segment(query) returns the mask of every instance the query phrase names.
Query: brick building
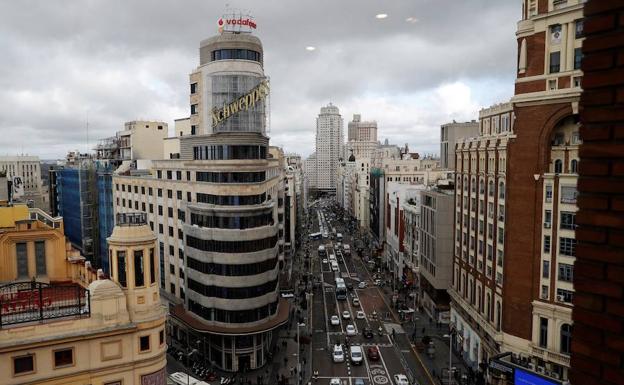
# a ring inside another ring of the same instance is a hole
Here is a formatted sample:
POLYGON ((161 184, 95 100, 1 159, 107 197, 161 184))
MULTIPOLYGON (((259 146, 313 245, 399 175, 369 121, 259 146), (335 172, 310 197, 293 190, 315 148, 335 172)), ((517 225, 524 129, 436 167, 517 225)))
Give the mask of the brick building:
POLYGON ((576 271, 574 279, 575 291, 573 317, 574 323, 570 379, 573 384, 596 385, 608 385, 624 383, 624 245, 624 144, 624 94, 622 90, 624 83, 624 2, 620 0, 589 0, 584 7, 586 39, 583 48, 584 59, 582 68, 585 75, 583 81, 584 92, 580 100, 581 132, 584 142, 580 149, 579 206, 577 236, 578 241, 576 271))
POLYGON ((484 364, 494 355, 499 370, 490 370, 490 382, 502 384, 520 383, 535 378, 555 384, 566 381, 568 376, 572 327, 573 276, 576 246, 576 213, 578 150, 581 143, 578 114, 582 74, 580 67, 584 37, 583 0, 525 0, 517 32, 518 62, 515 94, 507 111, 499 105, 481 112, 481 137, 461 143, 457 148, 456 243, 454 281, 451 291, 451 320, 455 328, 455 343, 472 365, 484 364))

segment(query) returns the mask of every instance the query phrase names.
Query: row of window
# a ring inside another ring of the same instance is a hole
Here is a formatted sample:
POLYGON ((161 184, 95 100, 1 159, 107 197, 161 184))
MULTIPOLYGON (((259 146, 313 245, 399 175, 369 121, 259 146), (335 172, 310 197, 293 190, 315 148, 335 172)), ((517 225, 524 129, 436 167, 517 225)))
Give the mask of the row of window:
POLYGON ((186 245, 198 250, 210 252, 233 253, 240 253, 255 252, 274 248, 277 243, 278 236, 274 236, 261 239, 245 241, 230 241, 208 240, 202 239, 187 235, 186 240, 186 245))
POLYGON ((241 310, 228 310, 206 307, 192 300, 189 300, 189 310, 208 321, 215 321, 227 323, 242 323, 255 322, 266 318, 272 315, 277 311, 278 305, 278 301, 253 309, 241 310))
MULTIPOLYGON (((133 250, 134 266, 134 287, 140 287, 145 286, 144 259, 143 250, 133 250)), ((123 287, 127 287, 127 276, 126 271, 127 256, 125 250, 118 250, 116 255, 117 259, 117 272, 119 284, 123 287)), ((155 262, 154 249, 150 247, 149 252, 148 267, 150 279, 150 284, 155 283, 155 262)))
MULTIPOLYGON (((15 243, 16 250, 17 266, 17 278, 22 279, 31 277, 28 270, 28 264, 27 243, 15 243)), ((35 276, 43 276, 47 275, 45 246, 45 241, 34 241, 35 249, 35 265, 36 267, 35 276)))
MULTIPOLYGON (((576 239, 564 237, 559 237, 559 253, 562 255, 574 257, 575 255, 576 239)), ((551 253, 551 235, 544 235, 544 245, 543 249, 544 253, 551 253)))
POLYGON ((263 273, 274 270, 278 261, 277 257, 265 261, 246 264, 223 264, 203 262, 187 256, 187 266, 191 269, 206 274, 210 274, 224 276, 249 276, 263 273))
POLYGON ((196 179, 198 182, 219 183, 250 183, 263 182, 266 178, 266 171, 258 171, 256 172, 196 172, 196 179))
POLYGON ((211 61, 224 60, 249 60, 259 62, 261 62, 261 54, 256 51, 245 49, 219 49, 211 52, 211 61))
MULTIPOLYGON (((561 51, 550 52, 550 73, 559 73, 561 69, 561 51)), ((576 70, 580 69, 583 57, 582 48, 574 48, 574 69, 576 70)))
MULTIPOLYGON (((568 186, 562 185, 561 187, 560 202, 567 204, 575 204, 577 199, 578 191, 576 186, 568 186)), ((552 202, 553 194, 553 187, 550 183, 545 186, 545 201, 548 203, 552 202)))
MULTIPOLYGON (((560 218, 559 225, 561 229, 570 230, 576 230, 576 213, 572 212, 560 212, 560 218)), ((544 217, 544 227, 549 228, 552 226, 552 210, 545 210, 544 217)))
MULTIPOLYGON (((564 172, 563 168, 563 164, 562 160, 558 159, 557 158, 554 162, 554 173, 560 174, 564 172)), ((578 173, 578 160, 573 158, 570 162, 570 166, 569 173, 578 173)))
MULTIPOLYGON (((573 276, 574 266, 570 264, 560 263, 558 265, 558 281, 568 282, 573 283, 573 276)), ((550 276, 550 261, 544 259, 542 269, 543 269, 542 273, 542 277, 548 279, 550 276)))
POLYGON ((252 145, 212 145, 208 146, 193 146, 193 160, 234 160, 257 159, 266 159, 267 155, 266 146, 252 145))
MULTIPOLYGON (((52 353, 53 365, 54 369, 60 369, 72 366, 74 366, 76 358, 74 353, 74 347, 70 347, 53 350, 52 353)), ((30 374, 35 372, 35 354, 28 354, 20 356, 12 357, 13 365, 13 375, 21 375, 30 374)), ((150 350, 150 335, 139 336, 139 352, 145 352, 150 350)), ((161 346, 165 343, 164 330, 159 330, 159 345, 161 346)))
POLYGON ((210 228, 233 229, 238 229, 240 230, 270 225, 274 224, 273 216, 272 213, 268 213, 251 216, 242 216, 228 217, 208 215, 191 213, 191 225, 196 225, 200 227, 210 228))
POLYGON ((278 279, 273 280, 260 285, 245 287, 228 287, 209 285, 205 285, 190 278, 187 281, 187 285, 188 289, 193 291, 206 297, 229 299, 246 299, 259 297, 273 292, 277 289, 278 279))
MULTIPOLYGON (((563 324, 560 328, 560 352, 564 354, 571 354, 571 348, 572 326, 569 324, 563 324)), ((543 348, 548 348, 548 338, 549 320, 548 318, 540 317, 539 336, 539 346, 543 348)))
POLYGON ((228 196, 199 193, 197 193, 196 197, 198 203, 202 203, 218 205, 230 205, 234 206, 249 205, 253 205, 260 204, 266 201, 267 195, 264 193, 257 195, 234 196, 226 195, 228 196))

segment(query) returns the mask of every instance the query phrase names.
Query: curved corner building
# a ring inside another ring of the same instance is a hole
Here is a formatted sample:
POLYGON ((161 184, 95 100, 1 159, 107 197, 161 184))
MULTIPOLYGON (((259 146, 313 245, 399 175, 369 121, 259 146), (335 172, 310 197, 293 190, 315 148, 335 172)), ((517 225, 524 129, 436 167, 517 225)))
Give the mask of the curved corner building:
POLYGON ((283 237, 278 212, 282 205, 280 181, 281 171, 279 161, 269 153, 269 140, 266 135, 268 83, 263 71, 263 49, 259 39, 249 34, 225 32, 200 42, 200 66, 191 76, 191 136, 181 137, 180 160, 161 162, 158 167, 165 176, 169 164, 176 169, 170 171, 173 176, 182 164, 187 178, 191 177, 191 200, 185 204, 182 227, 184 238, 184 307, 178 305, 172 309, 172 338, 179 340, 188 349, 197 347, 203 355, 202 359, 226 371, 252 370, 266 364, 273 330, 287 321, 289 310, 287 302, 280 302, 279 279, 283 250, 279 240, 283 237))

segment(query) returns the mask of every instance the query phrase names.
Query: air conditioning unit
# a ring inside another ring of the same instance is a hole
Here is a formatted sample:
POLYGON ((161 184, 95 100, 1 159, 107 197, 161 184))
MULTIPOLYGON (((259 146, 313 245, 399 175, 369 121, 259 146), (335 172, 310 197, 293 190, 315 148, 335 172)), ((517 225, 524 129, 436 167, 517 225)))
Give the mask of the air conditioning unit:
POLYGON ((562 295, 557 295, 557 301, 562 302, 566 301, 564 300, 564 296, 562 295))
POLYGON ((551 223, 549 222, 545 222, 544 224, 544 228, 550 229, 551 227, 551 223))
POLYGON ((555 379, 560 379, 560 376, 558 372, 553 372, 555 371, 551 372, 550 376, 555 379))
POLYGON ((537 369, 537 373, 544 374, 545 374, 545 368, 542 366, 538 366, 537 369))
POLYGON ((535 364, 533 362, 529 362, 528 365, 529 369, 533 371, 535 371, 536 367, 535 369, 535 364))

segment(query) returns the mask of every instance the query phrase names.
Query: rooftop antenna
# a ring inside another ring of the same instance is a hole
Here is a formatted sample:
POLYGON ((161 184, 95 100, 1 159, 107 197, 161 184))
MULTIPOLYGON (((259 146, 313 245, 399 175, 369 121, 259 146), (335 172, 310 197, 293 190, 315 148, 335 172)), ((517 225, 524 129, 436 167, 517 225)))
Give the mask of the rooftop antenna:
POLYGON ((86 149, 85 153, 88 153, 89 149, 89 112, 87 108, 86 115, 86 149))

